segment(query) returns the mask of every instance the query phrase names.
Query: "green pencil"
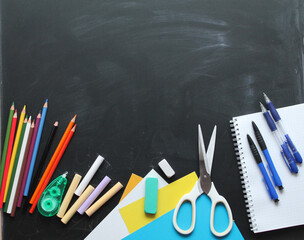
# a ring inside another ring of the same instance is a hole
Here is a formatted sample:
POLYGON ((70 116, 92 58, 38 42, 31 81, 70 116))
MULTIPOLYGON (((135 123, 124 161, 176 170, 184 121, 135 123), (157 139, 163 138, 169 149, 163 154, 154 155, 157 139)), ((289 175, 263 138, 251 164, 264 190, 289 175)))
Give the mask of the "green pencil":
POLYGON ((27 122, 28 117, 26 116, 23 123, 20 138, 18 143, 17 154, 16 152, 16 157, 13 168, 11 178, 8 189, 7 197, 5 206, 4 207, 4 212, 8 211, 7 210, 12 188, 14 178, 16 169, 18 162, 20 152, 24 135, 25 130, 27 122))
POLYGON ((9 116, 8 120, 6 134, 3 149, 2 157, 1 161, 0 174, 0 186, 2 185, 2 181, 4 169, 5 163, 7 152, 8 145, 10 133, 11 131, 12 120, 14 112, 14 102, 13 102, 10 109, 9 116))

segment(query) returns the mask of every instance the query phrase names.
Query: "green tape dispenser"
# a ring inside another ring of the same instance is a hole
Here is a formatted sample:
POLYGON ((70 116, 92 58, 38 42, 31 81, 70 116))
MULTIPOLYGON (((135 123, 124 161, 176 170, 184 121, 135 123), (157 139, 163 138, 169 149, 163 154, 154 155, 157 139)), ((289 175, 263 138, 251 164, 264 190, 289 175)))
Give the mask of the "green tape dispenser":
POLYGON ((65 173, 61 175, 51 182, 46 188, 42 194, 39 200, 38 205, 38 210, 43 216, 47 217, 51 217, 55 215, 59 210, 63 195, 67 182, 66 175, 67 177, 68 172, 65 172, 65 173))

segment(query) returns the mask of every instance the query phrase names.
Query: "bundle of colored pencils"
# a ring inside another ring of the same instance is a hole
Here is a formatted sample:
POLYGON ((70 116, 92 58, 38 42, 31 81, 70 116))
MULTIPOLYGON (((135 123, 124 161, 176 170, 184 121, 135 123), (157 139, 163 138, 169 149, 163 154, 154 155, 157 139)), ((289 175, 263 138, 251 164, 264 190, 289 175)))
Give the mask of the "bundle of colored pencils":
MULTIPOLYGON (((33 212, 42 193, 52 176, 63 154, 75 131, 76 126, 75 124, 76 114, 71 121, 56 150, 44 173, 40 179, 48 154, 58 127, 57 120, 52 127, 51 131, 42 155, 40 159, 37 171, 33 174, 42 134, 48 106, 48 100, 46 100, 42 109, 37 116, 36 121, 26 115, 26 106, 24 106, 20 115, 17 127, 17 111, 13 102, 10 109, 0 166, 0 208, 3 208, 3 203, 5 203, 4 207, 4 211, 14 217, 17 207, 21 207, 23 197, 32 196, 31 201, 33 204, 30 212, 33 212), (39 178, 40 181, 38 185, 39 178)), ((27 205, 25 204, 25 210, 27 205)))

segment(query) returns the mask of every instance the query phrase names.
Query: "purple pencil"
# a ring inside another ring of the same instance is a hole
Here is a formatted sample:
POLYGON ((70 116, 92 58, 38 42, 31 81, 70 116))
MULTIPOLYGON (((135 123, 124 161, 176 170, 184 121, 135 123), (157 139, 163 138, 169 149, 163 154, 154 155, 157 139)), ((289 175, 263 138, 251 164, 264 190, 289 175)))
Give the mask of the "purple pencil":
POLYGON ((41 111, 40 111, 36 119, 36 123, 33 135, 31 142, 30 148, 28 156, 26 163, 26 166, 24 174, 23 179, 19 196, 18 200, 17 207, 21 207, 22 200, 24 191, 27 178, 29 170, 31 160, 35 143, 39 126, 41 118, 41 111))

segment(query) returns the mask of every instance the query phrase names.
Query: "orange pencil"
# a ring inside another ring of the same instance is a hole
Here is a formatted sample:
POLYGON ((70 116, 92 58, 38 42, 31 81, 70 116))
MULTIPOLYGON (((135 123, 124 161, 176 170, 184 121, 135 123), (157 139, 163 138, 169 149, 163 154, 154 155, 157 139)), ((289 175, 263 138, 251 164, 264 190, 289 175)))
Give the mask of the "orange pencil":
POLYGON ((62 147, 49 172, 39 191, 31 207, 29 212, 32 213, 35 209, 40 197, 50 180, 58 164, 62 157, 62 156, 66 149, 75 131, 76 125, 77 124, 75 124, 69 133, 62 147))
POLYGON ((34 200, 35 200, 38 193, 43 183, 47 177, 52 167, 52 166, 56 159, 60 151, 68 136, 75 122, 76 118, 77 115, 75 115, 70 122, 68 126, 55 151, 47 167, 40 180, 38 185, 35 190, 29 202, 31 204, 33 204, 34 200))
POLYGON ((8 172, 10 163, 11 156, 13 145, 15 133, 17 122, 17 110, 15 110, 15 114, 14 112, 12 123, 11 130, 10 134, 8 147, 6 159, 4 171, 2 183, 0 195, 0 208, 4 207, 3 206, 3 202, 5 190, 7 179, 8 172))

